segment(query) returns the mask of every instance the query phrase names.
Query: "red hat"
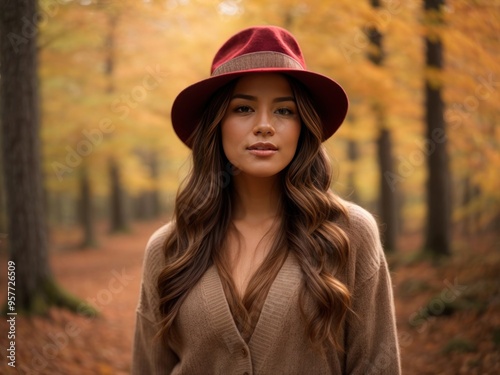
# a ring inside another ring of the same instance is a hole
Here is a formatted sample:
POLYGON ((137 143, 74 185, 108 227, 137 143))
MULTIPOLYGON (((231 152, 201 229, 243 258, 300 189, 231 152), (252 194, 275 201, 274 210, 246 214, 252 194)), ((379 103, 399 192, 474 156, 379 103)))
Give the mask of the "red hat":
POLYGON ((346 94, 340 85, 331 79, 323 75, 308 71, 300 47, 295 39, 287 30, 273 26, 260 26, 246 29, 239 32, 230 38, 219 50, 214 58, 211 69, 211 77, 196 83, 183 90, 174 101, 171 113, 172 124, 178 137, 190 148, 189 139, 193 131, 198 125, 207 104, 215 92, 224 85, 237 78, 248 73, 269 72, 276 72, 288 75, 301 82, 308 90, 316 110, 322 121, 323 129, 323 141, 329 138, 340 127, 347 113, 348 101, 346 94))

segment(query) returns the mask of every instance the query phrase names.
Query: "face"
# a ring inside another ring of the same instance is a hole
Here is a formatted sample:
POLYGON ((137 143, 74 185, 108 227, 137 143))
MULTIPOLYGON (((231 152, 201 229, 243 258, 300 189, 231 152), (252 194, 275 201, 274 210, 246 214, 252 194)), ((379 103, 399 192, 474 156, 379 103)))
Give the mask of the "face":
POLYGON ((279 74, 264 73, 266 74, 251 74, 240 78, 236 85, 229 105, 221 124, 223 149, 228 160, 243 174, 258 177, 269 177, 277 175, 290 163, 294 156, 296 151, 301 129, 301 122, 293 94, 287 79, 279 74))

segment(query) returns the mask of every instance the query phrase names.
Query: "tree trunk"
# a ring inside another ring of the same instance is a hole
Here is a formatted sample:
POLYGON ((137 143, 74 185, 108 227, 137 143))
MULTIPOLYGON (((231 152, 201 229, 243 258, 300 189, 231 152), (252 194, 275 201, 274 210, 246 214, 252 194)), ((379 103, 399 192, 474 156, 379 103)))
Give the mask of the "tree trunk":
MULTIPOLYGON (((110 230, 112 233, 126 231, 128 228, 125 213, 125 204, 124 200, 125 196, 121 183, 120 174, 120 166, 113 157, 109 161, 110 195, 110 230)), ((113 13, 107 13, 108 25, 107 35, 105 41, 106 56, 105 65, 105 75, 107 79, 107 85, 106 92, 111 95, 115 90, 114 82, 115 56, 115 33, 117 22, 117 16, 113 13)))
POLYGON ((111 190, 110 193, 110 202, 111 206, 110 208, 111 226, 110 230, 112 233, 117 232, 128 231, 128 226, 125 205, 125 194, 122 187, 120 172, 118 165, 114 159, 110 159, 109 164, 109 174, 111 190))
POLYGON ((380 179, 380 214, 385 226, 383 233, 384 248, 388 252, 394 251, 396 247, 397 235, 398 228, 396 195, 384 178, 385 171, 394 171, 393 160, 391 153, 392 147, 392 140, 390 131, 384 128, 382 128, 379 134, 378 143, 378 159, 381 172, 380 179))
POLYGON ((349 199, 360 204, 360 200, 357 187, 356 186, 355 175, 356 177, 356 170, 355 166, 359 158, 359 153, 358 146, 355 140, 349 138, 347 148, 348 159, 350 163, 351 167, 348 176, 348 186, 352 192, 349 199))
MULTIPOLYGON (((433 146, 427 160, 428 170, 427 193, 427 219, 425 249, 433 255, 450 255, 450 213, 451 215, 449 189, 450 173, 448 163, 446 128, 444 118, 444 104, 441 91, 441 83, 426 77, 425 84, 425 115, 427 127, 426 136, 429 143, 433 146)), ((428 71, 441 72, 443 64, 443 47, 440 36, 436 34, 432 35, 427 34, 425 38, 426 54, 426 67, 428 71)), ((427 17, 429 22, 436 24, 442 23, 441 17, 444 0, 425 0, 425 11, 433 15, 427 17)))
POLYGON ((138 196, 134 198, 133 202, 134 206, 133 205, 134 211, 134 215, 133 215, 135 220, 145 220, 149 219, 150 215, 150 208, 148 202, 148 192, 141 192, 138 196))
MULTIPOLYGON (((377 144, 378 149, 379 175, 379 214, 383 227, 381 234, 386 252, 392 252, 396 249, 397 231, 397 197, 396 192, 385 178, 386 174, 393 174, 394 166, 392 152, 392 137, 389 129, 387 128, 385 111, 383 107, 380 103, 375 103, 373 108, 379 130, 379 134, 377 144)), ((383 36, 374 24, 367 29, 367 33, 371 48, 368 53, 369 60, 376 66, 382 66, 384 61, 383 40, 383 36)), ((380 0, 371 0, 371 6, 376 10, 381 7, 380 0)))
POLYGON ((466 176, 463 181, 463 190, 462 206, 465 210, 465 214, 462 220, 462 225, 460 229, 467 237, 471 237, 474 231, 475 224, 474 221, 474 216, 467 212, 470 204, 473 201, 472 184, 469 176, 466 176))
POLYGON ((45 223, 44 200, 42 185, 41 160, 39 133, 39 107, 37 65, 37 0, 32 0, 2 1, 0 12, 0 92, 2 123, 2 144, 7 208, 10 260, 15 266, 15 306, 8 306, 8 312, 45 313, 50 305, 57 305, 67 307, 76 311, 80 305, 79 301, 61 290, 54 281, 49 265, 47 231, 45 223))
MULTIPOLYGON (((7 222, 6 211, 7 213, 5 194, 4 167, 3 156, 0 151, 0 252, 2 248, 2 244, 5 240, 7 235, 7 222)), ((2 144, 2 135, 0 131, 0 144, 2 144)), ((0 120, 2 117, 1 112, 0 113, 0 120)), ((0 110, 1 111, 1 106, 0 110)))
POLYGON ((87 166, 84 166, 81 171, 80 176, 80 211, 79 209, 80 217, 80 223, 82 227, 83 231, 83 239, 81 245, 82 248, 92 247, 96 247, 97 243, 95 236, 93 217, 93 211, 92 192, 88 174, 87 166))
POLYGON ((470 176, 466 176, 463 181, 464 190, 462 200, 462 207, 466 210, 466 214, 462 221, 462 228, 461 232, 467 236, 472 237, 476 236, 480 234, 480 223, 481 219, 479 210, 476 209, 472 210, 470 209, 471 205, 475 207, 476 200, 481 196, 481 191, 479 187, 472 182, 470 176))
POLYGON ((150 155, 150 170, 151 176, 155 184, 154 189, 150 192, 152 208, 152 218, 158 218, 161 214, 161 207, 160 194, 158 189, 159 175, 160 177, 158 156, 157 152, 153 151, 150 155))
POLYGON ((158 156, 156 151, 146 151, 138 150, 137 152, 143 163, 149 168, 149 176, 155 185, 151 189, 141 192, 134 200, 134 218, 141 220, 148 220, 157 218, 161 215, 160 199, 160 195, 158 190, 159 170, 158 156))

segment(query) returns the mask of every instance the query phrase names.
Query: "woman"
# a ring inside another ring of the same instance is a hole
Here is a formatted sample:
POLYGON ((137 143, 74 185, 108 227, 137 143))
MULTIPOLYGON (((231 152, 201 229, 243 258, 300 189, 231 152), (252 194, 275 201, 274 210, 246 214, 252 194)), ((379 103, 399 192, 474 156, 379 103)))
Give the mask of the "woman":
POLYGON ((172 122, 177 135, 192 151, 192 170, 178 193, 173 221, 154 233, 147 246, 135 334, 133 374, 400 374, 400 368, 390 279, 376 224, 372 216, 360 207, 342 200, 330 191, 331 168, 322 143, 336 131, 345 118, 348 101, 343 89, 329 78, 307 70, 300 48, 292 35, 278 27, 265 26, 246 29, 233 36, 223 45, 214 58, 211 77, 187 88, 178 95, 172 109, 172 122))

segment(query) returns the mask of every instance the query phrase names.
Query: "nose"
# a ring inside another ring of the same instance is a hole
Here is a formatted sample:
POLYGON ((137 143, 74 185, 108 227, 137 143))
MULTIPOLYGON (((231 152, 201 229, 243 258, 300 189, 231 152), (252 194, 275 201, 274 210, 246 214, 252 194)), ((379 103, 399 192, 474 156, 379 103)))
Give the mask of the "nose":
POLYGON ((269 136, 274 135, 275 131, 275 130, 271 122, 271 118, 272 117, 267 114, 268 113, 263 111, 256 119, 256 123, 254 127, 253 131, 255 135, 262 135, 269 136))

